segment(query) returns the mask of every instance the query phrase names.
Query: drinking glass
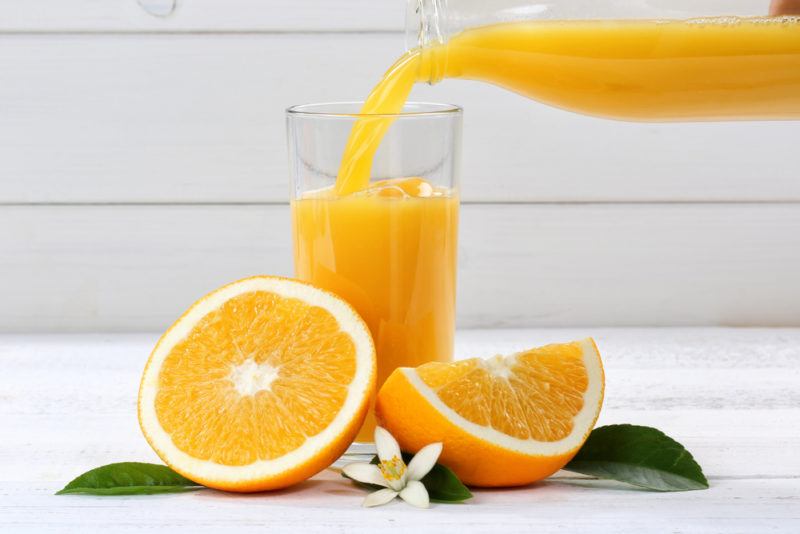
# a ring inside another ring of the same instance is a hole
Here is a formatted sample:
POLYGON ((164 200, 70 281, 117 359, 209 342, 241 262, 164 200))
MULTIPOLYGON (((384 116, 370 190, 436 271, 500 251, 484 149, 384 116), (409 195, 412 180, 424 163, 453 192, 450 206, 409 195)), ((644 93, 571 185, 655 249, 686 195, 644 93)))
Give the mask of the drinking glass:
MULTIPOLYGON (((287 109, 295 277, 339 295, 356 309, 370 329, 377 350, 378 388, 397 367, 414 367, 430 361, 448 361, 452 358, 455 315, 456 273, 462 109, 452 105, 408 102, 401 113, 389 115, 360 115, 361 102, 299 105, 287 109), (334 188, 348 137, 356 121, 380 123, 389 126, 373 159, 368 187, 347 195, 336 195, 334 188)), ((373 440, 375 421, 372 409, 356 440, 365 444, 373 440)))

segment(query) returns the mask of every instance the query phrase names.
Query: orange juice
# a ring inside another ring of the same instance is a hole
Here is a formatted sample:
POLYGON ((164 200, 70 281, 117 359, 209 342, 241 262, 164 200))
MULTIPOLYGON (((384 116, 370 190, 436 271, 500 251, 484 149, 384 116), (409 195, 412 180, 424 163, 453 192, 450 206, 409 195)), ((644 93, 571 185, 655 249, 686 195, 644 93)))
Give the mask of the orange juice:
MULTIPOLYGON (((457 78, 488 82, 566 110, 615 119, 645 121, 800 118, 800 17, 733 18, 721 17, 689 20, 541 20, 503 23, 465 30, 443 44, 407 52, 389 69, 364 103, 361 113, 374 116, 359 119, 351 130, 334 188, 294 202, 296 267, 297 276, 333 290, 352 303, 368 322, 377 343, 380 385, 394 367, 450 357, 452 340, 457 200, 449 196, 423 196, 408 192, 391 199, 394 189, 370 183, 373 157, 393 118, 379 116, 400 113, 415 83, 457 78)), ((400 189, 419 182, 404 181, 400 189)), ((367 432, 358 439, 371 438, 367 432)))
MULTIPOLYGON (((458 198, 451 190, 434 187, 418 178, 377 181, 368 189, 344 196, 337 195, 330 189, 308 193, 292 203, 296 276, 338 294, 353 305, 369 326, 375 342, 378 356, 378 385, 398 366, 416 366, 432 360, 447 361, 452 357, 455 310, 458 198)), ((372 441, 374 422, 371 415, 357 439, 361 441, 372 441)))
MULTIPOLYGON (((361 113, 399 113, 415 82, 457 78, 488 82, 554 106, 591 115, 624 120, 651 121, 741 119, 800 119, 800 18, 787 16, 746 18, 724 17, 687 20, 591 20, 511 22, 469 29, 451 38, 445 45, 413 50, 399 59, 370 94, 361 113)), ((355 124, 343 158, 336 189, 342 195, 367 186, 372 156, 391 121, 372 119, 355 124)))
POLYGON ((800 17, 733 18, 723 17, 679 21, 611 21, 531 22, 495 25, 468 31, 454 38, 448 46, 444 76, 487 81, 543 102, 572 111, 616 119, 650 121, 737 119, 800 119, 800 17))

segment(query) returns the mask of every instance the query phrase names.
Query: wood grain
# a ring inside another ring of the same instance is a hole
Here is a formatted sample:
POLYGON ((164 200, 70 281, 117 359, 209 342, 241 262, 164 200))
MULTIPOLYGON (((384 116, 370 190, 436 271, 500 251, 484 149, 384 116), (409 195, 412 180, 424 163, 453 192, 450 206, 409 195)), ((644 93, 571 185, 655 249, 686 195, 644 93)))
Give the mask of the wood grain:
MULTIPOLYGON (((580 205, 478 205, 463 205, 460 237, 458 319, 460 326, 673 325, 744 325, 784 326, 797 324, 800 313, 800 288, 795 279, 800 260, 800 205, 674 205, 664 204, 580 205)), ((0 272, 0 295, 0 329, 7 331, 42 331, 163 330, 195 299, 223 284, 255 273, 291 274, 290 225, 287 206, 274 205, 165 206, 129 205, 125 206, 7 206, 0 209, 0 272)))
POLYGON ((57 497, 52 494, 80 471, 119 460, 159 461, 140 434, 135 415, 136 390, 144 362, 158 335, 154 334, 98 335, 0 336, 0 396, 0 427, 6 430, 0 443, 0 530, 27 533, 100 530, 118 532, 190 530, 194 532, 298 532, 373 532, 377 529, 393 531, 443 532, 457 528, 463 532, 636 532, 704 532, 749 533, 763 531, 794 534, 800 527, 800 463, 795 452, 800 444, 798 404, 783 407, 776 397, 800 386, 800 329, 625 329, 583 328, 460 331, 457 336, 457 357, 481 355, 594 334, 602 353, 607 374, 606 402, 599 424, 624 422, 656 426, 686 445, 711 479, 710 491, 670 494, 644 492, 563 472, 543 483, 516 490, 475 491, 475 500, 464 506, 437 505, 425 512, 397 504, 365 512, 359 505, 364 493, 329 471, 289 490, 250 496, 237 496, 208 491, 189 494, 143 497, 57 497), (665 391, 681 396, 680 408, 665 395, 665 391), (719 403, 709 406, 705 399, 719 396, 719 403))
POLYGON ((13 32, 249 32, 300 31, 399 31, 403 29, 405 9, 404 0, 298 0, 226 0, 222 2, 215 0, 42 0, 29 1, 0 0, 0 31, 13 32), (169 16, 157 16, 168 12, 174 2, 175 8, 169 16))
POLYGON ((398 501, 374 510, 364 511, 360 505, 365 493, 334 474, 325 474, 292 489, 254 496, 224 495, 210 490, 157 497, 116 497, 52 496, 52 485, 25 483, 8 484, 0 488, 0 524, 13 532, 103 531, 117 533, 185 531, 204 533, 240 532, 249 533, 278 532, 340 533, 413 532, 437 534, 454 531, 473 533, 490 532, 499 528, 508 533, 558 533, 569 532, 639 534, 653 532, 751 534, 755 532, 796 533, 800 523, 797 480, 712 480, 713 488, 701 493, 660 494, 641 492, 606 483, 552 480, 524 490, 512 491, 476 491, 476 498, 469 505, 435 505, 431 510, 416 510, 398 501))
MULTIPOLYGON (((292 30, 297 31, 399 31, 404 28, 405 0, 305 0, 293 2, 289 0, 226 0, 222 2, 211 0, 44 0, 27 1, 0 0, 0 9, 5 15, 0 21, 0 31, 18 32, 263 32, 292 30), (177 7, 168 17, 153 15, 168 12, 173 4, 177 7)), ((756 0, 703 0, 701 7, 691 0, 672 0, 668 2, 652 2, 642 6, 624 2, 596 2, 592 0, 570 0, 570 2, 538 2, 548 10, 536 11, 535 15, 546 17, 604 17, 616 18, 637 16, 641 18, 728 15, 752 16, 767 13, 767 2, 756 0)))
MULTIPOLYGON (((286 34, 274 35, 0 35, 0 203, 104 203, 283 202, 289 195, 283 109, 296 103, 361 99, 404 46, 399 35, 286 34)), ((583 117, 547 107, 489 85, 452 79, 434 87, 419 86, 412 97, 419 100, 448 101, 465 106, 462 198, 479 202, 652 202, 699 201, 783 202, 800 200, 800 165, 795 155, 798 123, 631 124, 583 117)))
MULTIPOLYGON (((0 256, 0 331, 132 330, 163 327, 188 303, 212 287, 252 272, 290 273, 284 202, 288 191, 283 113, 286 106, 300 102, 361 99, 391 60, 402 51, 402 1, 181 1, 170 17, 148 15, 142 5, 163 6, 171 0, 0 0, 0 242, 7 254, 0 256)), ((466 107, 462 196, 467 203, 462 234, 459 318, 462 325, 683 324, 798 325, 798 286, 792 274, 798 268, 799 167, 795 153, 798 123, 627 124, 578 116, 551 109, 487 85, 454 80, 415 89, 413 99, 453 101, 466 107)), ((752 9, 752 2, 738 1, 724 9, 752 9)))

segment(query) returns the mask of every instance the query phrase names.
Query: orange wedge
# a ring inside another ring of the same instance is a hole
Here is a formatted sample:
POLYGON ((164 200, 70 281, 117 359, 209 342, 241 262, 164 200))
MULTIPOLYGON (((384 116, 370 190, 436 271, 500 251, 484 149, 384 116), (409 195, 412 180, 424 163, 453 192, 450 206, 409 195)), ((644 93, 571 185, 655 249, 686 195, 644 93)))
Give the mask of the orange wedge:
POLYGON ((262 276, 241 280, 220 288, 199 300, 160 338, 147 363, 141 383, 138 404, 139 422, 146 438, 163 461, 179 473, 203 485, 224 490, 245 492, 281 488, 304 480, 329 466, 352 442, 367 413, 376 378, 375 348, 365 323, 349 305, 335 295, 294 280, 262 276))
POLYGON ((429 443, 442 442, 444 446, 439 461, 454 470, 464 483, 475 486, 493 487, 526 485, 550 476, 564 466, 577 452, 588 437, 598 417, 604 395, 604 375, 601 360, 594 341, 589 339, 583 341, 551 345, 506 356, 496 356, 488 360, 472 359, 448 363, 428 363, 416 368, 399 368, 392 373, 378 393, 376 404, 376 415, 380 423, 392 433, 406 452, 416 452, 429 443))

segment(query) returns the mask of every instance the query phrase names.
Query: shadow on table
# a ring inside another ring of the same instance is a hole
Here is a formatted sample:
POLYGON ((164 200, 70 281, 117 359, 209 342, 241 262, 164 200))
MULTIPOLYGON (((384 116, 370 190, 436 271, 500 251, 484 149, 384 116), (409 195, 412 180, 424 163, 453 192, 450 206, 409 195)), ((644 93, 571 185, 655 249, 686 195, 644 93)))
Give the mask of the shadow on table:
POLYGON ((473 493, 490 495, 501 492, 506 493, 512 493, 532 491, 537 492, 543 492, 557 490, 574 489, 582 491, 587 490, 595 491, 599 489, 626 492, 648 492, 645 489, 612 480, 605 480, 586 477, 560 476, 554 478, 550 478, 530 485, 512 488, 471 488, 473 493))
POLYGON ((254 499, 261 499, 265 497, 270 497, 289 496, 294 494, 314 491, 318 491, 320 487, 330 484, 331 481, 310 479, 287 488, 275 490, 252 493, 240 493, 228 492, 210 489, 204 489, 195 494, 202 497, 212 497, 216 499, 233 499, 237 500, 254 499))

